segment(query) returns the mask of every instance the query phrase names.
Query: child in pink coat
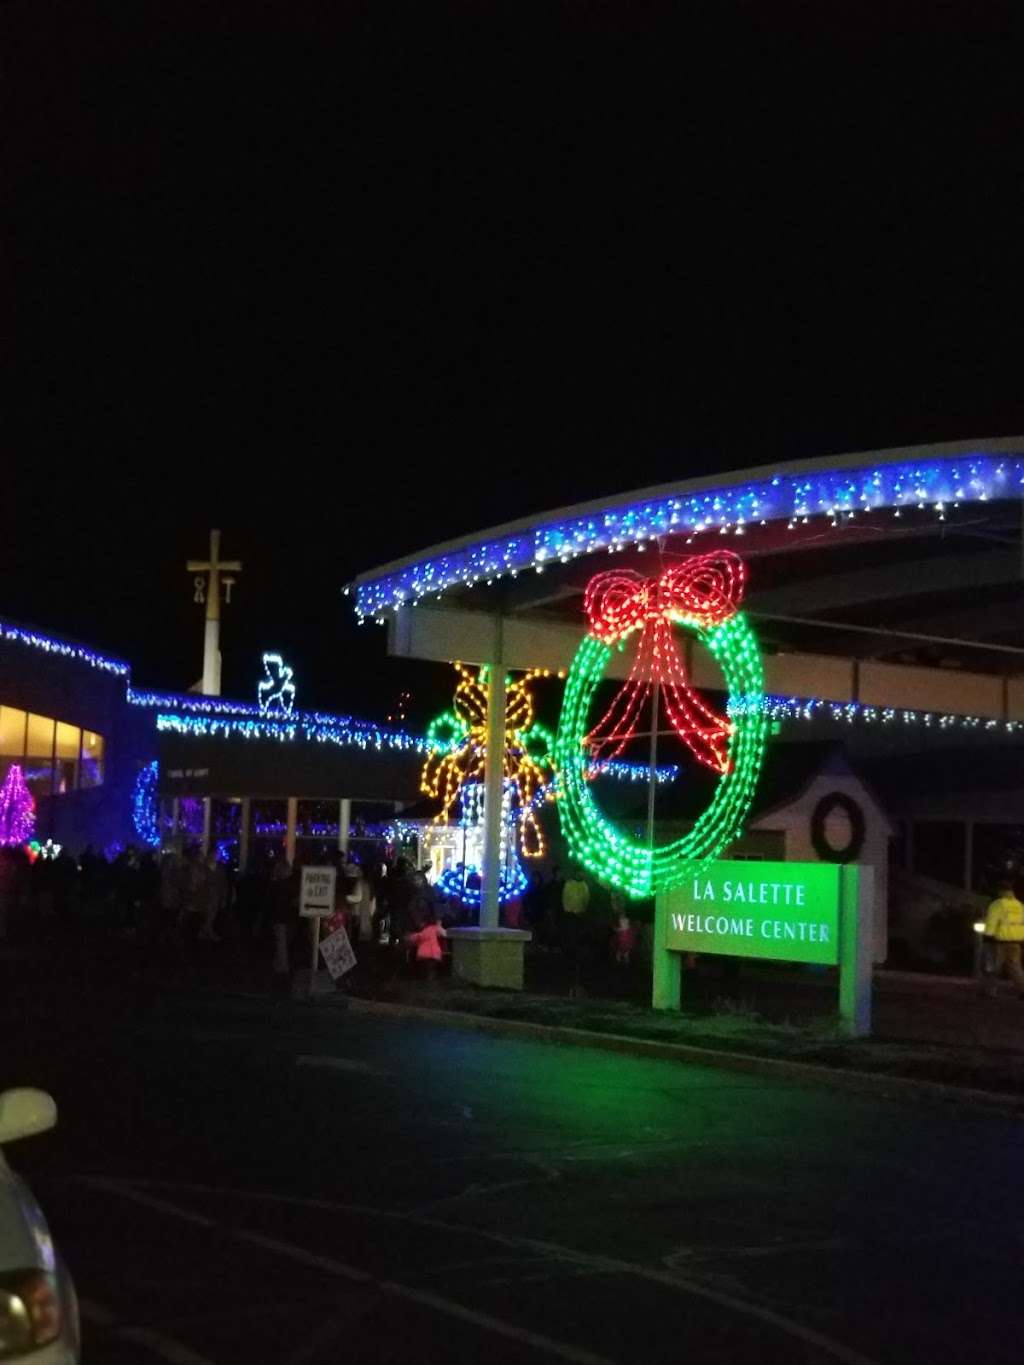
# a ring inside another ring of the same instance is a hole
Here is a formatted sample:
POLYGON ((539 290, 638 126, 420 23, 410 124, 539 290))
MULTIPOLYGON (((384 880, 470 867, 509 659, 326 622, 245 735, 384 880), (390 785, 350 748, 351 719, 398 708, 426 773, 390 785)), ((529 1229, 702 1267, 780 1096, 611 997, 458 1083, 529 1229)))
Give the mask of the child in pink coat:
POLYGON ((624 910, 620 910, 613 937, 615 960, 619 966, 629 966, 636 939, 636 931, 624 910))
POLYGON ((443 956, 441 939, 448 937, 438 915, 435 915, 434 919, 418 931, 409 936, 408 942, 416 945, 416 960, 419 973, 429 980, 433 980, 443 956))

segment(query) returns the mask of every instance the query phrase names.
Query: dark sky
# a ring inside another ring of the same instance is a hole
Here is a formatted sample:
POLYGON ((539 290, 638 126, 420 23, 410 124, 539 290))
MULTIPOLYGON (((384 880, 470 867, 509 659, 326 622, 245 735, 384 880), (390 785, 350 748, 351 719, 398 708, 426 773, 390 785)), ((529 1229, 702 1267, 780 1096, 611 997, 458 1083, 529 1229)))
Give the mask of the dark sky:
POLYGON ((140 682, 184 687, 199 674, 202 628, 182 564, 216 523, 247 566, 225 625, 225 691, 250 693, 261 647, 280 646, 299 663, 300 701, 382 715, 407 673, 382 661, 383 632, 355 629, 337 590, 350 575, 397 555, 516 515, 664 479, 788 458, 914 441, 1023 432, 1020 5, 777 2, 468 4, 327 1, 8 0, 0 8, 0 245, 6 479, 0 497, 5 572, 0 611, 124 653, 140 682))

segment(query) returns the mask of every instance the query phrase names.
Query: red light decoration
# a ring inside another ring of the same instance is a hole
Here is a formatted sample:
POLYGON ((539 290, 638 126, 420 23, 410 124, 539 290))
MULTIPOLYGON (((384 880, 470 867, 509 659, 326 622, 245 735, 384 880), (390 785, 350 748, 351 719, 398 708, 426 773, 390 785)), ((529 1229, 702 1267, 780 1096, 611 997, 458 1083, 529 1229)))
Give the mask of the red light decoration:
POLYGON ((729 552, 695 557, 649 581, 635 573, 604 573, 590 582, 585 601, 590 627, 578 649, 567 678, 555 751, 561 824, 573 857, 583 863, 598 879, 640 899, 681 884, 734 841, 752 799, 763 756, 767 731, 760 650, 739 606, 745 580, 742 563, 729 552), (651 829, 642 843, 607 820, 599 809, 592 788, 595 747, 618 752, 626 745, 645 700, 655 687, 664 688, 676 731, 697 758, 718 774, 710 802, 685 833, 665 844, 653 845, 651 829), (672 640, 672 628, 678 624, 696 637, 720 665, 728 698, 727 719, 717 715, 691 690, 672 640), (616 649, 622 649, 628 634, 640 632, 634 669, 600 724, 588 733, 591 704, 616 649))
POLYGON ((715 712, 691 687, 672 627, 678 621, 707 631, 723 624, 737 613, 745 589, 746 572, 737 555, 725 551, 696 556, 666 570, 660 577, 647 579, 633 570, 604 572, 592 578, 585 592, 584 606, 592 635, 610 647, 626 639, 631 633, 640 632, 631 673, 600 721, 585 738, 590 760, 611 759, 620 755, 635 736, 640 716, 657 683, 669 723, 697 760, 719 774, 730 772, 729 741, 735 730, 733 722, 715 712))

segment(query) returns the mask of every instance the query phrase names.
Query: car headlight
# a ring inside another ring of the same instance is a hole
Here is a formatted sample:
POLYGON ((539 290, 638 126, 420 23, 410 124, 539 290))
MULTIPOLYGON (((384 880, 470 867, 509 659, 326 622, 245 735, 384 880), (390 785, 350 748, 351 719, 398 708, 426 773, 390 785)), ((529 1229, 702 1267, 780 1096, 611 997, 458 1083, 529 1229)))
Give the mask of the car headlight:
POLYGON ((0 1273, 0 1361, 38 1349, 58 1339, 62 1330, 62 1314, 59 1285, 56 1276, 37 1269, 0 1273))

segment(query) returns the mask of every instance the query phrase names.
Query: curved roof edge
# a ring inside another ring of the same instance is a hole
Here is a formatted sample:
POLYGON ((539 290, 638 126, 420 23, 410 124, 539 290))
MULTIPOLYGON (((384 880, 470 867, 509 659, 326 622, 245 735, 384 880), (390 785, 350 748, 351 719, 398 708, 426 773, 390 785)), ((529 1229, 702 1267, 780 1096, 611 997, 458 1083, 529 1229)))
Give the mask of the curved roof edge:
POLYGON ((941 506, 945 503, 1024 497, 1024 435, 919 445, 781 463, 652 486, 541 513, 440 544, 358 575, 354 582, 357 614, 366 617, 441 594, 447 589, 543 566, 544 561, 569 559, 615 546, 637 543, 664 534, 798 519, 910 504, 941 506))

